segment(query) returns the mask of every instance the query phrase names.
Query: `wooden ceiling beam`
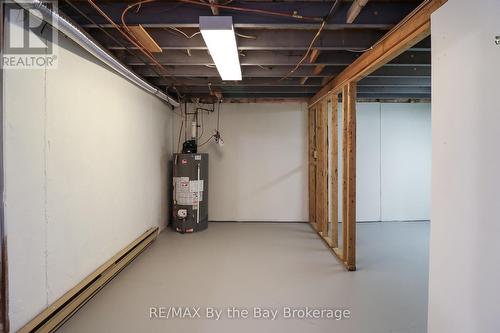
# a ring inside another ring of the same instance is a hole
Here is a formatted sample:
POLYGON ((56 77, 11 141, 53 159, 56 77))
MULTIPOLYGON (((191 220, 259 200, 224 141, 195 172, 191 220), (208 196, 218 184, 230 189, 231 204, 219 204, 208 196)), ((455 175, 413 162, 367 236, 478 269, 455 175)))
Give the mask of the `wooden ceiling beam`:
POLYGON ((316 48, 314 48, 311 52, 309 60, 310 64, 311 63, 317 62, 316 61, 320 53, 320 50, 316 48))
POLYGON ((316 68, 313 69, 313 73, 314 75, 318 75, 321 74, 321 73, 325 67, 325 65, 321 64, 314 67, 316 68))
POLYGON ((322 89, 311 98, 310 105, 314 105, 330 94, 339 92, 348 82, 356 82, 370 74, 399 55, 403 52, 429 35, 430 35, 430 15, 448 1, 446 0, 431 0, 421 4, 412 12, 397 26, 390 31, 378 42, 369 50, 364 53, 337 76, 326 84, 322 89))
POLYGON ((142 26, 143 25, 136 25, 134 26, 128 26, 129 29, 131 33, 149 52, 156 53, 161 53, 162 49, 151 36, 142 26))

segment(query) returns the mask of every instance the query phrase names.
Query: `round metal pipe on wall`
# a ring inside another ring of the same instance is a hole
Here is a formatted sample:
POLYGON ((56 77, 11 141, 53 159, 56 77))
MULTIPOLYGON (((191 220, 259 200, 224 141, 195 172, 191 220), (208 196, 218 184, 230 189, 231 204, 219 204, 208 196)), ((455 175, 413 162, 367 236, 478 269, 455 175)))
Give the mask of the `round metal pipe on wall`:
POLYGON ((173 107, 178 107, 179 103, 174 99, 168 95, 144 80, 130 70, 93 40, 86 33, 82 31, 61 14, 50 9, 39 0, 33 0, 29 2, 18 0, 14 0, 18 5, 26 10, 33 9, 34 5, 38 12, 34 14, 40 14, 39 18, 48 23, 74 41, 98 59, 100 60, 124 77, 141 88, 163 100, 173 107))

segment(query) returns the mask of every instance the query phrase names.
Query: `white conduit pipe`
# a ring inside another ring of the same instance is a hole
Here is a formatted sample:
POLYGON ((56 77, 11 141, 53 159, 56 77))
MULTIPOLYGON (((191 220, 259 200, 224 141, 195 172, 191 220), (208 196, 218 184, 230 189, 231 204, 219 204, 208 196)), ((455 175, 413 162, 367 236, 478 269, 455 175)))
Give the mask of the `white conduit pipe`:
POLYGON ((20 6, 26 10, 35 9, 39 12, 32 11, 33 14, 46 22, 67 36, 86 50, 127 79, 141 88, 165 101, 173 107, 178 107, 179 103, 174 99, 147 82, 130 70, 93 40, 85 33, 60 14, 48 8, 39 0, 32 0, 27 2, 26 0, 13 0, 20 6))

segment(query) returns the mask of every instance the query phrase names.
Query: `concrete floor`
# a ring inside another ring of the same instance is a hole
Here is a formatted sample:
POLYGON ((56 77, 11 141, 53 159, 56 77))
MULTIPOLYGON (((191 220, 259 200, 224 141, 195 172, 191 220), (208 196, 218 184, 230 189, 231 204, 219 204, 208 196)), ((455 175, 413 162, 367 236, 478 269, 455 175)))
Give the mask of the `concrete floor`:
POLYGON ((270 224, 244 223, 211 223, 208 230, 197 234, 183 235, 165 230, 152 245, 60 328, 59 332, 291 332, 426 333, 427 309, 428 247, 429 222, 390 222, 386 223, 358 223, 358 272, 347 272, 307 224, 279 223, 270 224), (349 309, 352 318, 337 321, 333 319, 283 319, 284 307, 302 308, 307 306, 316 308, 349 309), (225 311, 218 321, 204 318, 207 306, 227 311, 232 306, 241 309, 248 309, 252 318, 254 307, 278 310, 277 319, 228 319, 225 311), (169 306, 200 307, 201 319, 149 319, 150 307, 169 306))

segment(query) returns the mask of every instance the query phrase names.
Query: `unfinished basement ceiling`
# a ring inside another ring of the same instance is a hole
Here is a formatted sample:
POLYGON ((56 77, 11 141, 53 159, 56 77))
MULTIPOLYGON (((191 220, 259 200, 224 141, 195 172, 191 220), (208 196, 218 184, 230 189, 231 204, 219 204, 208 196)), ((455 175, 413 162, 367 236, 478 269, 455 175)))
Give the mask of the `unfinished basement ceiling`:
MULTIPOLYGON (((214 92, 221 92, 224 99, 248 100, 265 98, 292 99, 312 97, 322 85, 339 73, 379 40, 382 36, 422 2, 411 0, 389 1, 369 0, 351 24, 347 23, 347 15, 353 1, 343 1, 331 17, 307 58, 298 69, 290 73, 306 52, 321 23, 317 20, 327 15, 334 1, 307 0, 299 1, 276 1, 260 0, 234 1, 210 0, 223 5, 314 17, 307 19, 250 13, 196 4, 199 0, 186 0, 192 3, 173 0, 144 3, 129 10, 125 16, 126 24, 130 26, 141 25, 161 48, 162 52, 152 54, 164 69, 157 67, 119 32, 91 5, 89 0, 64 0, 59 3, 59 9, 71 18, 126 65, 149 82, 173 96, 193 97, 211 100, 214 92), (243 81, 221 81, 198 28, 199 16, 214 15, 213 10, 217 15, 232 15, 236 33, 243 77, 243 81)), ((431 59, 430 38, 427 38, 358 83, 358 100, 429 100, 431 92, 431 59)), ((121 26, 121 17, 124 10, 137 1, 95 0, 95 4, 115 23, 121 26)))

